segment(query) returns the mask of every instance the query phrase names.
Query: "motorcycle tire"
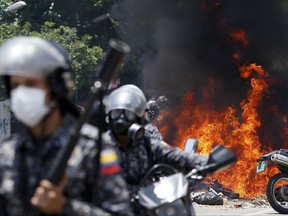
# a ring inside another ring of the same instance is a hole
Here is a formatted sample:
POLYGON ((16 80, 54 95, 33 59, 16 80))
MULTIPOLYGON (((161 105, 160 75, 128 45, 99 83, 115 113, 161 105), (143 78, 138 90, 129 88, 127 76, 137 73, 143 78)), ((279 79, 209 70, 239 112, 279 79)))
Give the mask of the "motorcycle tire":
MULTIPOLYGON (((281 214, 288 214, 288 207, 286 208, 280 205, 280 202, 275 195, 275 186, 278 181, 279 180, 283 178, 287 178, 288 179, 288 174, 282 172, 276 174, 269 179, 268 184, 266 190, 266 195, 269 203, 274 210, 281 214)), ((286 181, 288 182, 288 180, 286 181)))

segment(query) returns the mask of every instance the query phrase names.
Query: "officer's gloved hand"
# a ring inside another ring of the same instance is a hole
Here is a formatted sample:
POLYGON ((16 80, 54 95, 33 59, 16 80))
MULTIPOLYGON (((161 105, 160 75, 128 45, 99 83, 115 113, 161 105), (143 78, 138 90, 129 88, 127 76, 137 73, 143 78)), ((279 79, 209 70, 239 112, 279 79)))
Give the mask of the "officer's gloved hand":
POLYGON ((65 176, 60 184, 56 186, 47 180, 42 180, 34 195, 31 200, 31 204, 37 208, 43 213, 48 214, 58 214, 63 212, 66 201, 66 199, 63 194, 64 189, 67 181, 67 179, 65 176))
POLYGON ((202 166, 207 165, 209 157, 209 155, 206 155, 194 154, 194 164, 197 166, 202 166))

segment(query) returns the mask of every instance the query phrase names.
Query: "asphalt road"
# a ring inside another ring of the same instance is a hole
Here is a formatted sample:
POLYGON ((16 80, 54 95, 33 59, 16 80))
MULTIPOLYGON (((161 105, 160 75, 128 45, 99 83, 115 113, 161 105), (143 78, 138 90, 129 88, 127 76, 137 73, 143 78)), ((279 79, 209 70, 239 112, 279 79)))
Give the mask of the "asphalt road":
POLYGON ((194 203, 193 205, 196 213, 196 216, 267 216, 280 215, 268 205, 266 204, 256 204, 256 205, 251 202, 251 200, 228 200, 227 204, 225 205, 217 205, 213 206, 209 205, 199 205, 194 203))

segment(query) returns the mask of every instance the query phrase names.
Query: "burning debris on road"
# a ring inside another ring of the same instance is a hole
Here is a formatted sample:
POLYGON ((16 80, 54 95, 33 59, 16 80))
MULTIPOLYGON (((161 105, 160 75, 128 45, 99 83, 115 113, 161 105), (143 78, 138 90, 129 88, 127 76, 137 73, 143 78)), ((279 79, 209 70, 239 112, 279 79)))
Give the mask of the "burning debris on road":
POLYGON ((234 192, 230 189, 229 188, 225 188, 221 183, 214 179, 208 178, 208 182, 206 179, 204 182, 198 182, 190 189, 192 190, 191 195, 191 199, 198 204, 209 205, 224 205, 226 204, 228 199, 237 199, 239 198, 239 194, 234 192))
POLYGON ((255 198, 253 198, 250 202, 251 204, 257 206, 269 206, 269 204, 267 198, 264 196, 259 196, 255 198))
POLYGON ((244 208, 256 206, 269 206, 268 200, 267 200, 266 196, 261 195, 251 199, 240 199, 239 194, 235 193, 229 189, 223 187, 220 183, 215 180, 216 184, 214 185, 202 183, 201 183, 195 187, 199 188, 194 190, 191 194, 191 200, 198 204, 203 205, 227 205, 229 199, 229 206, 232 206, 236 208, 244 208), (219 188, 219 184, 221 185, 219 188))
POLYGON ((209 205, 225 205, 223 204, 227 203, 227 198, 221 193, 217 193, 214 191, 211 191, 207 192, 201 193, 198 195, 193 197, 192 200, 192 201, 198 203, 196 204, 209 205))

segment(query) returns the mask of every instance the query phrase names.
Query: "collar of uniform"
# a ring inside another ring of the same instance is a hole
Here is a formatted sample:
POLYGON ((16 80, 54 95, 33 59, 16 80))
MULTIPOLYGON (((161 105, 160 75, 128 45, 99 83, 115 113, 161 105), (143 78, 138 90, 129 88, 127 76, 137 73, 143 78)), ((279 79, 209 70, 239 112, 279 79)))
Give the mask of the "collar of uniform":
POLYGON ((140 139, 135 141, 132 141, 131 145, 128 147, 123 147, 116 138, 113 132, 111 131, 113 130, 110 130, 107 132, 109 137, 110 137, 110 141, 109 142, 114 145, 121 149, 129 149, 129 147, 140 145, 144 143, 144 139, 140 139))
POLYGON ((61 124, 55 132, 51 136, 43 137, 40 139, 35 140, 30 134, 27 129, 25 129, 21 132, 16 135, 17 142, 16 143, 16 149, 19 150, 30 149, 43 144, 45 145, 40 147, 43 148, 49 148, 50 144, 53 143, 56 147, 60 147, 61 146, 67 142, 67 136, 70 134, 66 132, 68 131, 68 130, 75 126, 75 121, 76 123, 75 117, 67 113, 64 117, 64 118, 61 124), (46 145, 46 143, 49 143, 49 146, 46 145))

